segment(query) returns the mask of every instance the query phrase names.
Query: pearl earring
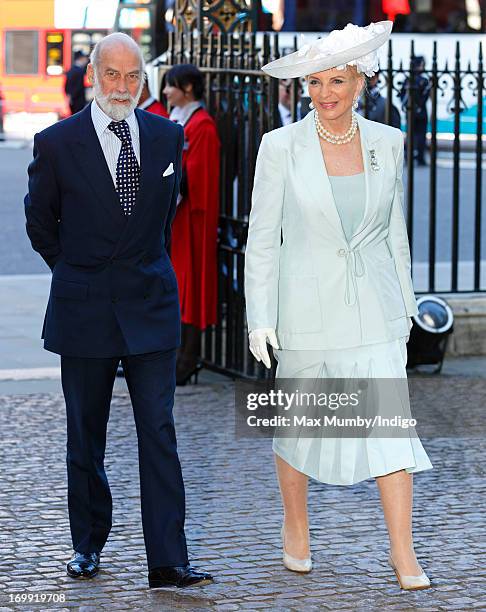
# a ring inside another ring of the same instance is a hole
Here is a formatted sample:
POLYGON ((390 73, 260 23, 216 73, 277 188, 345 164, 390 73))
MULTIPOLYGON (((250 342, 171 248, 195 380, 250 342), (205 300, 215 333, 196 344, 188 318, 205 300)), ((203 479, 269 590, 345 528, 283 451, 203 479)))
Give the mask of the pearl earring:
POLYGON ((315 107, 312 101, 309 103, 309 109, 311 109, 311 110, 315 108, 315 107))
POLYGON ((356 111, 358 107, 358 98, 354 98, 353 101, 353 110, 356 111))

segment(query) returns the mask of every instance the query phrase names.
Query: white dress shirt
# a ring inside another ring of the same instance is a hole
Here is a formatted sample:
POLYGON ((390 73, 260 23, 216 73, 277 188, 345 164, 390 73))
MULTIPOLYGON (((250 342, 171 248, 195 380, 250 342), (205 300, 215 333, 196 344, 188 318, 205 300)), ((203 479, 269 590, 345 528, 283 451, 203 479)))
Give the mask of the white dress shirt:
MULTIPOLYGON (((91 104, 91 118, 110 172, 116 188, 116 171, 118 159, 121 148, 121 141, 112 131, 108 129, 108 125, 113 121, 99 106, 95 99, 91 104)), ((139 127, 135 114, 133 110, 125 120, 129 126, 132 144, 137 160, 140 166, 140 150, 139 127)))
POLYGON ((199 108, 205 105, 199 100, 198 100, 187 103, 185 106, 181 107, 176 106, 171 110, 169 119, 173 121, 184 126, 188 121, 194 112, 199 108))
MULTIPOLYGON (((291 110, 284 106, 283 104, 279 103, 278 108, 281 120, 282 126, 288 125, 292 123, 292 117, 291 110)), ((298 122, 301 118, 301 106, 300 101, 297 105, 297 115, 296 119, 298 122)))
POLYGON ((146 100, 138 105, 138 108, 142 109, 140 110, 144 110, 147 108, 157 100, 152 96, 149 96, 146 100))

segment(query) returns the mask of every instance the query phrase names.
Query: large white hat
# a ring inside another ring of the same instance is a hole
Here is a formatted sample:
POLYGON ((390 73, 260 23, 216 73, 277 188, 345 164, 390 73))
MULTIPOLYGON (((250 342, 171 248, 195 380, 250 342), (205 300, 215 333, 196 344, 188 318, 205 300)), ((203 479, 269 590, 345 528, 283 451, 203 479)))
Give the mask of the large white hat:
POLYGON ((367 27, 362 27, 349 23, 341 30, 333 30, 327 36, 305 44, 297 51, 264 65, 261 69, 271 76, 282 79, 287 78, 301 77, 332 68, 344 69, 346 65, 355 65, 359 71, 371 77, 378 69, 378 55, 376 50, 387 41, 391 33, 393 25, 393 21, 381 21, 374 23, 370 23, 367 27))

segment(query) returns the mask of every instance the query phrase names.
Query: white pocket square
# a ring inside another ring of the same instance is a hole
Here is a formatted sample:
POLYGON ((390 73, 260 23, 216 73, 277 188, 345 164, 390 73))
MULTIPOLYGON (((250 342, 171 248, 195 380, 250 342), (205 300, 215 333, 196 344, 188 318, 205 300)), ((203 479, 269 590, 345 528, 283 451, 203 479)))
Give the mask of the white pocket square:
POLYGON ((162 176, 165 177, 170 175, 174 173, 174 170, 173 163, 171 162, 164 172, 162 176))

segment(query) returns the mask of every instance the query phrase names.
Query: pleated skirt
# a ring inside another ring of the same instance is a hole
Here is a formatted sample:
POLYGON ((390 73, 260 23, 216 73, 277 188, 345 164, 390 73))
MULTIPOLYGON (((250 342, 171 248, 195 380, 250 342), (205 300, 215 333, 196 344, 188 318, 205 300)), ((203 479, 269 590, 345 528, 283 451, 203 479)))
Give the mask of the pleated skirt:
MULTIPOLYGON (((273 437, 273 451, 295 469, 323 483, 342 485, 350 485, 367 479, 392 473, 401 469, 413 473, 433 468, 432 464, 419 438, 416 433, 410 436, 389 438, 371 437, 354 438, 302 437, 273 437)), ((274 350, 277 366, 276 377, 285 379, 314 378, 406 378, 407 349, 405 337, 393 341, 335 350, 274 350)), ((416 419, 420 414, 413 414, 416 419)))

